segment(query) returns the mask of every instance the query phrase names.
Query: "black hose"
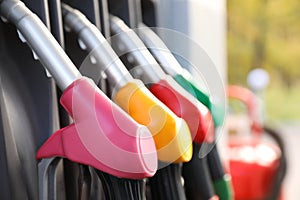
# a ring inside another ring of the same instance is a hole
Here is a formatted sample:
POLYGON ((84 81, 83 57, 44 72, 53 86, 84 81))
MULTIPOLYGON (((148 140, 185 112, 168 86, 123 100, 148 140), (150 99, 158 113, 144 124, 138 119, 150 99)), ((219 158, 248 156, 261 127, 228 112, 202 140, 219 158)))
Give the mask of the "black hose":
POLYGON ((214 143, 212 148, 210 152, 208 153, 207 158, 210 172, 212 180, 215 181, 219 180, 224 178, 225 174, 221 161, 218 150, 217 149, 217 145, 214 143))
POLYGON ((263 126, 263 129, 266 134, 272 137, 277 144, 280 150, 281 150, 281 154, 279 162, 280 163, 276 174, 274 178, 274 181, 271 192, 270 193, 268 199, 271 200, 277 200, 279 197, 282 184, 287 171, 287 161, 284 143, 279 133, 275 130, 267 126, 263 126))
POLYGON ((213 187, 213 183, 210 174, 207 158, 207 156, 203 157, 204 158, 199 158, 199 153, 201 148, 201 144, 197 144, 193 143, 193 151, 194 151, 191 162, 185 163, 184 162, 183 167, 182 174, 185 181, 185 191, 187 199, 190 200, 209 199, 216 195, 213 187))
POLYGON ((158 170, 154 176, 150 178, 149 179, 148 183, 150 187, 150 193, 151 195, 150 199, 155 200, 184 200, 186 199, 184 190, 183 186, 181 182, 181 173, 182 165, 180 164, 170 164, 168 166, 158 170))
POLYGON ((96 170, 96 172, 98 175, 101 181, 103 187, 103 191, 105 195, 105 199, 108 200, 144 200, 147 198, 145 197, 146 191, 146 182, 144 179, 136 180, 120 178, 111 175, 107 173, 96 170))

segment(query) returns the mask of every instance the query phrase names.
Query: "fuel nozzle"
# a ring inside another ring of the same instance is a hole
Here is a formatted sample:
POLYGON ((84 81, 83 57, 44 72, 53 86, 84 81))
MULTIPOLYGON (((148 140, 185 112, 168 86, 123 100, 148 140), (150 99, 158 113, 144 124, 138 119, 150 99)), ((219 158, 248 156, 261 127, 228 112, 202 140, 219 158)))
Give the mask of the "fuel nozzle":
POLYGON ((109 44, 97 28, 85 18, 85 16, 78 11, 71 8, 63 4, 62 6, 65 26, 69 29, 77 33, 78 38, 94 58, 100 70, 106 74, 110 83, 114 88, 112 99, 135 120, 139 123, 148 127, 152 134, 155 142, 159 160, 166 162, 186 162, 190 160, 192 155, 192 142, 189 129, 184 120, 178 117, 168 108, 162 103, 146 88, 142 82, 133 78, 128 71, 109 44))
POLYGON ((3 0, 0 4, 0 14, 10 22, 14 24, 18 30, 23 36, 30 48, 34 51, 45 68, 51 73, 57 84, 63 92, 61 99, 61 103, 73 119, 73 124, 59 130, 52 135, 41 147, 37 153, 36 158, 39 159, 57 156, 65 157, 72 161, 92 166, 99 170, 121 177, 136 179, 152 176, 155 172, 157 168, 157 155, 154 142, 149 130, 145 127, 137 123, 131 118, 99 90, 91 80, 83 77, 45 26, 38 17, 29 10, 21 1, 9 0, 3 0))

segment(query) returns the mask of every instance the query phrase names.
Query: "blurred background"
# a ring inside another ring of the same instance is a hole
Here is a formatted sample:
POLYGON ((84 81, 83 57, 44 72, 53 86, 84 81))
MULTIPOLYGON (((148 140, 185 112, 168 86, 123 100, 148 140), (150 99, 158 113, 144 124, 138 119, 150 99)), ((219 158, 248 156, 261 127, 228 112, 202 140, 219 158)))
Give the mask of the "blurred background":
POLYGON ((247 86, 247 76, 250 71, 255 68, 263 68, 270 74, 270 82, 265 91, 266 119, 269 123, 290 124, 297 125, 300 119, 300 105, 299 107, 300 94, 299 90, 300 80, 300 1, 294 0, 248 0, 244 1, 232 0, 227 0, 227 39, 228 61, 228 80, 229 84, 237 84, 247 86))
MULTIPOLYGON (((300 191, 297 187, 300 183, 300 162, 299 158, 300 146, 298 142, 300 138, 300 68, 300 1, 296 0, 215 0, 211 1, 205 0, 166 0, 158 1, 157 12, 158 26, 179 31, 189 36, 201 46, 211 59, 223 78, 224 84, 243 86, 249 88, 259 96, 261 105, 261 119, 264 123, 278 131, 281 135, 284 142, 288 161, 288 169, 284 184, 284 199, 300 199, 300 191), (264 70, 265 74, 259 82, 258 74, 249 77, 250 72, 256 69, 264 70), (264 82, 259 88, 255 88, 260 81, 264 82)), ((198 52, 189 47, 182 45, 189 53, 191 62, 198 56, 198 52)), ((203 61, 202 65, 210 65, 203 61)), ((234 122, 237 122, 235 117, 234 122)))
POLYGON ((268 72, 270 79, 268 86, 259 94, 264 101, 264 119, 266 123, 280 131, 286 147, 288 162, 288 172, 285 181, 285 195, 286 199, 300 199, 300 192, 298 188, 300 175, 299 172, 300 165, 299 156, 300 148, 298 144, 300 140, 300 90, 299 92, 300 81, 300 1, 294 0, 248 0, 244 1, 234 0, 227 0, 227 39, 228 83, 241 85, 249 87, 247 81, 247 77, 250 71, 256 68, 263 68, 268 72))

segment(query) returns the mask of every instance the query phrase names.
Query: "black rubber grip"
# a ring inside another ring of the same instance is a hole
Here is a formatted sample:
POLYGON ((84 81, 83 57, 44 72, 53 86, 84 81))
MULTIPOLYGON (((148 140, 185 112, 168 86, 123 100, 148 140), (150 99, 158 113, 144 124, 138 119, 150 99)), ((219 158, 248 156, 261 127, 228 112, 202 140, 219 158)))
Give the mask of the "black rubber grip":
POLYGON ((277 173, 275 174, 273 182, 273 187, 272 185, 271 191, 269 195, 268 200, 276 200, 280 197, 280 193, 282 185, 283 182, 286 175, 287 169, 287 160, 286 156, 285 147, 284 143, 281 137, 282 134, 281 134, 275 130, 267 126, 265 126, 263 127, 264 133, 272 137, 275 141, 280 149, 281 152, 281 156, 279 161, 280 165, 278 167, 277 173))
POLYGON ((218 152, 216 144, 211 144, 213 145, 210 152, 208 153, 207 158, 209 168, 212 180, 215 181, 219 180, 224 178, 225 175, 222 163, 218 152))
POLYGON ((198 153, 200 151, 201 145, 197 144, 193 144, 193 149, 194 151, 193 156, 191 161, 187 163, 184 163, 183 166, 182 174, 185 182, 184 187, 185 185, 185 193, 188 200, 207 200, 211 198, 215 195, 213 185, 211 178, 207 160, 207 157, 199 158, 198 153))
POLYGON ((142 200, 146 199, 146 182, 144 179, 138 180, 127 179, 119 178, 103 172, 99 171, 97 171, 97 173, 101 181, 105 197, 106 200, 142 200))
POLYGON ((158 200, 184 200, 186 199, 184 190, 181 179, 181 171, 182 167, 181 164, 170 164, 168 166, 158 170, 155 175, 151 178, 149 180, 150 193, 151 197, 147 197, 147 199, 158 200))

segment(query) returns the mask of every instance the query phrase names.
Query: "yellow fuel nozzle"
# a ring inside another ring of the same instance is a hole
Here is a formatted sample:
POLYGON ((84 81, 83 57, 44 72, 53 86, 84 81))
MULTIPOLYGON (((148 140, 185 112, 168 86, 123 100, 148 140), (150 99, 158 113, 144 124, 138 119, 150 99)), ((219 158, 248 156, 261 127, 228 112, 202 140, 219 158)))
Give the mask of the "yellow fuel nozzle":
POLYGON ((188 162, 192 156, 192 140, 189 128, 184 120, 178 117, 152 94, 144 85, 140 80, 136 80, 133 82, 129 82, 116 93, 113 98, 115 102, 133 118, 139 123, 148 127, 151 132, 155 142, 159 160, 165 162, 188 162))

